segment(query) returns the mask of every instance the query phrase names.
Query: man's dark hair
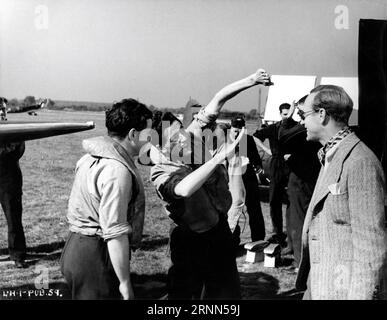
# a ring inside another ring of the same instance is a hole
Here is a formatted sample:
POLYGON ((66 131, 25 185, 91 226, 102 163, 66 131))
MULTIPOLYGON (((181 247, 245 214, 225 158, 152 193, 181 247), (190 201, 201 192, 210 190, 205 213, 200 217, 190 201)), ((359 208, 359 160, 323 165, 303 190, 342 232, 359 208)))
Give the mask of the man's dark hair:
POLYGON ((8 100, 6 98, 2 97, 0 97, 0 103, 5 102, 3 103, 8 103, 8 100))
POLYGON ((290 107, 291 107, 289 103, 283 103, 279 106, 279 110, 281 114, 282 110, 286 109, 290 109, 290 107))
POLYGON ((333 85, 320 85, 311 90, 311 93, 316 93, 313 100, 312 107, 317 112, 320 108, 325 109, 327 114, 332 117, 335 121, 344 124, 348 124, 348 121, 353 109, 353 102, 349 95, 345 91, 342 87, 337 86, 333 85))
POLYGON ((298 100, 297 105, 303 105, 304 104, 306 99, 308 96, 309 95, 306 95, 304 96, 300 99, 298 100))
POLYGON ((129 132, 133 128, 138 131, 144 130, 147 126, 147 120, 152 118, 152 112, 143 104, 134 99, 124 99, 119 102, 114 103, 110 109, 106 110, 106 117, 105 124, 108 131, 108 135, 120 138, 124 138, 129 132))

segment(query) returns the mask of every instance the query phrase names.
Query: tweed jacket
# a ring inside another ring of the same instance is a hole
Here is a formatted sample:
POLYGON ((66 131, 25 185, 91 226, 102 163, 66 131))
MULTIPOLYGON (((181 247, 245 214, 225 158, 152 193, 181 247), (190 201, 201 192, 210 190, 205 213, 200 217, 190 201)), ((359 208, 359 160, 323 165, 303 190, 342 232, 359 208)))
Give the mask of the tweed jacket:
POLYGON ((305 290, 307 282, 311 299, 341 299, 368 299, 384 297, 385 293, 387 240, 385 227, 384 194, 385 183, 383 171, 379 161, 373 153, 355 134, 351 132, 338 146, 326 171, 322 168, 304 222, 302 240, 302 255, 296 282, 296 288, 305 290))

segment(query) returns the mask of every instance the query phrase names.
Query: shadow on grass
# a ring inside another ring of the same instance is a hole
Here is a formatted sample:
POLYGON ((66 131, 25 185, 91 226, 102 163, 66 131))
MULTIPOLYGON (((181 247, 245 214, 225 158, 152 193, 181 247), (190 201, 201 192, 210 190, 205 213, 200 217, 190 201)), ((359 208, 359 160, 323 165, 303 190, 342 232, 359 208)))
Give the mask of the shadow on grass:
MULTIPOLYGON (((27 247, 27 251, 30 256, 39 256, 36 254, 43 253, 48 253, 63 249, 64 245, 65 245, 65 241, 60 241, 56 242, 43 244, 31 247, 27 247)), ((169 238, 158 238, 156 239, 144 240, 139 244, 139 249, 146 251, 153 250, 157 248, 168 244, 169 238)), ((0 255, 8 255, 8 248, 0 248, 0 255)), ((147 237, 146 235, 143 237, 147 237)))
POLYGON ((169 238, 157 238, 159 239, 144 240, 140 243, 138 249, 142 250, 143 251, 151 251, 157 248, 168 244, 169 240, 169 238))
POLYGON ((251 300, 272 299, 276 299, 278 295, 278 291, 280 288, 278 279, 268 274, 261 272, 248 273, 240 272, 240 280, 242 292, 242 300, 251 300))
POLYGON ((65 241, 60 241, 56 242, 38 245, 33 247, 29 247, 26 249, 30 252, 37 253, 49 253, 63 248, 65 244, 65 241))
MULTIPOLYGON (((45 244, 41 244, 36 246, 31 247, 27 247, 27 252, 30 253, 49 253, 63 248, 65 243, 65 241, 59 241, 57 242, 49 243, 45 244)), ((8 253, 8 248, 1 248, 0 251, 0 255, 7 255, 8 253)))
POLYGON ((134 288, 135 295, 138 300, 160 299, 167 294, 167 275, 159 273, 160 274, 147 275, 143 275, 131 274, 131 278, 134 288))
MULTIPOLYGON (((66 283, 64 282, 49 282, 49 289, 36 289, 34 284, 30 284, 17 287, 3 288, 0 289, 0 300, 71 300, 71 293, 66 283)), ((163 274, 143 275, 131 274, 131 277, 134 288, 136 299, 141 300, 160 299, 167 294, 166 287, 167 275, 163 274)))
POLYGON ((283 292, 277 293, 280 288, 278 279, 272 276, 262 272, 257 272, 253 273, 240 273, 241 284, 242 292, 242 300, 301 300, 304 293, 294 289, 283 292))
MULTIPOLYGON (((59 261, 62 251, 57 251, 61 249, 61 245, 57 247, 57 244, 48 244, 46 245, 41 245, 37 247, 27 249, 27 254, 25 258, 25 262, 26 268, 34 265, 43 260, 47 261, 59 261)), ((7 255, 0 258, 0 263, 9 262, 11 261, 9 256, 7 255)), ((6 249, 4 253, 8 253, 6 249)), ((63 248, 64 241, 62 245, 63 248)))
POLYGON ((294 262, 294 259, 290 257, 281 257, 279 265, 279 267, 289 267, 293 266, 294 262))

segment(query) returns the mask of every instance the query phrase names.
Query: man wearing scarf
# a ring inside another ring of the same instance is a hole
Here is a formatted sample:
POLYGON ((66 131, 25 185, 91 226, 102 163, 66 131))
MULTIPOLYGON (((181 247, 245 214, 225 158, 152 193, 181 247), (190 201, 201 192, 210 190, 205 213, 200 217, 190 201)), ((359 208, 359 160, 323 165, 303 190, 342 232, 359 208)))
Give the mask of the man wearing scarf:
POLYGON ((303 299, 325 299, 344 300, 381 298, 385 293, 387 240, 384 225, 385 218, 384 201, 385 178, 379 161, 374 154, 348 127, 348 120, 352 112, 353 102, 346 92, 340 87, 329 85, 321 85, 313 89, 303 105, 299 106, 299 114, 307 130, 307 141, 319 141, 322 147, 318 154, 322 166, 319 175, 305 219, 302 237, 302 253, 296 287, 300 289, 307 289, 303 299))

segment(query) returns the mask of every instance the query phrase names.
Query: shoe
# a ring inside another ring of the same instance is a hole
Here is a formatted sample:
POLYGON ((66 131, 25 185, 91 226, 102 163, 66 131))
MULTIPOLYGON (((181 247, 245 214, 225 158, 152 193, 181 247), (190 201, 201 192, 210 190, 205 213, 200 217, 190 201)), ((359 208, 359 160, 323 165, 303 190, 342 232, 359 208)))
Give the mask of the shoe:
POLYGON ((14 261, 14 264, 16 268, 26 268, 27 266, 27 265, 24 260, 18 260, 14 261))
POLYGON ((266 240, 270 243, 273 243, 278 244, 283 248, 285 248, 287 246, 287 242, 285 241, 286 237, 286 235, 284 234, 275 234, 266 240))

